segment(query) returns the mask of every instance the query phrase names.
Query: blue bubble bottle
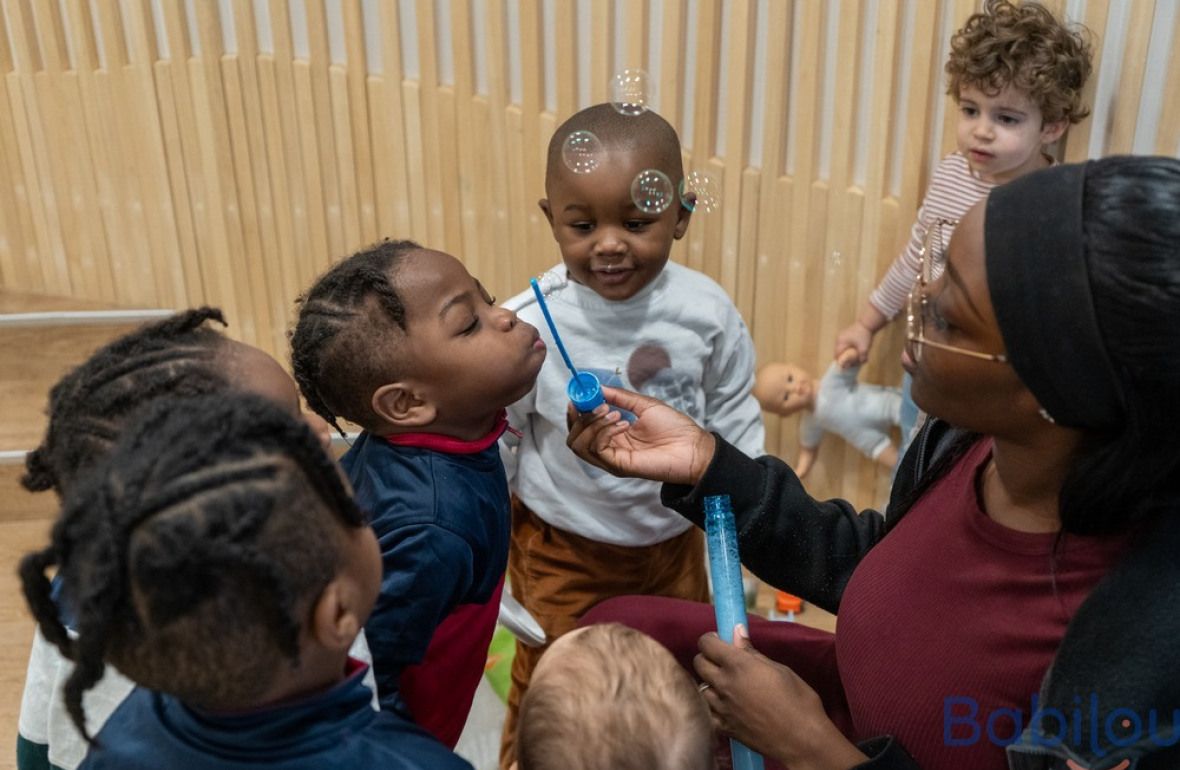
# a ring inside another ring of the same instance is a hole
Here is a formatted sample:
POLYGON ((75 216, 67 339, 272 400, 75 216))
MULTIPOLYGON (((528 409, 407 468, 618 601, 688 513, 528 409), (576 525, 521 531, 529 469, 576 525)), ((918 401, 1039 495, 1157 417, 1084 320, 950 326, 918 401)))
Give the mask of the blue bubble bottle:
MULTIPOLYGON (((734 639, 734 630, 737 625, 748 626, 735 523, 729 495, 705 496, 704 504, 706 540, 713 591, 713 597, 718 633, 723 641, 732 644, 734 639)), ((738 741, 731 739, 731 750, 734 770, 763 770, 763 757, 738 741)))

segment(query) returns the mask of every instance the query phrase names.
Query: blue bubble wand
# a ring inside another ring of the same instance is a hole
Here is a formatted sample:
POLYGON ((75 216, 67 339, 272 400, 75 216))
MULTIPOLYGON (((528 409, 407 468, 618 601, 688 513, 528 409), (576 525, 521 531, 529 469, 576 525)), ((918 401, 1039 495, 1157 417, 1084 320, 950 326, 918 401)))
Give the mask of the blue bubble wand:
MULTIPOLYGON (((705 496, 704 503, 706 538, 718 634, 723 641, 732 644, 734 639, 734 629, 739 624, 748 627, 735 524, 729 495, 705 496)), ((762 756, 738 741, 731 739, 730 744, 734 770, 762 770, 764 765, 762 756)))
POLYGON ((543 293, 536 278, 531 278, 530 284, 541 310, 559 351, 572 376, 567 386, 567 395, 579 413, 588 413, 604 402, 601 384, 596 375, 588 371, 579 371, 573 364, 561 339, 549 310, 543 293))

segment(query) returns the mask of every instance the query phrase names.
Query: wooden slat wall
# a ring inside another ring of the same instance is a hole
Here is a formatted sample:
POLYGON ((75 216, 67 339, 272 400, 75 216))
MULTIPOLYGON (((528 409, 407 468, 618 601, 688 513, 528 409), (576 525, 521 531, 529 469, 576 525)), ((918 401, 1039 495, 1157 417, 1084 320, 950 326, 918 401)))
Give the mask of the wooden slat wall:
MULTIPOLYGON (((512 294, 559 257, 535 201, 542 196, 545 146, 556 126, 579 106, 582 82, 595 102, 609 98, 611 75, 625 67, 645 68, 655 86, 655 107, 682 131, 687 168, 713 173, 723 193, 719 212, 697 215, 674 258, 715 277, 731 294, 750 324, 761 361, 789 358, 821 372, 837 330, 850 321, 907 234, 936 152, 953 149, 954 108, 942 104, 942 36, 979 5, 976 0, 519 0, 231 0, 227 3, 138 0, 0 0, 0 287, 126 304, 177 308, 206 303, 225 308, 235 334, 285 358, 285 335, 296 295, 335 258, 384 236, 413 238, 457 254, 499 297, 512 294), (416 41, 416 62, 403 47, 403 31, 416 41), (556 71, 545 71, 545 46, 555 51, 556 71), (333 56, 330 30, 338 30, 344 49, 333 56), (450 38, 451 61, 443 63, 442 32, 450 38)), ((1095 33, 1097 66, 1087 96, 1095 100, 1100 76, 1113 81, 1093 118, 1072 129, 1061 151, 1066 159, 1137 150, 1174 155, 1180 150, 1180 11, 1175 0, 1051 0, 1055 13, 1069 9, 1095 33), (1148 100, 1159 100, 1151 147, 1133 146, 1148 100), (1152 51, 1152 30, 1169 18, 1168 51, 1152 51), (1123 13, 1120 40, 1106 39, 1115 12, 1123 13)), ((816 489, 870 503, 883 498, 886 478, 849 447, 830 440, 816 469, 816 489)), ((887 332, 863 377, 887 384, 897 380, 900 333, 887 332)), ((769 424, 770 450, 794 454, 795 420, 769 424)))

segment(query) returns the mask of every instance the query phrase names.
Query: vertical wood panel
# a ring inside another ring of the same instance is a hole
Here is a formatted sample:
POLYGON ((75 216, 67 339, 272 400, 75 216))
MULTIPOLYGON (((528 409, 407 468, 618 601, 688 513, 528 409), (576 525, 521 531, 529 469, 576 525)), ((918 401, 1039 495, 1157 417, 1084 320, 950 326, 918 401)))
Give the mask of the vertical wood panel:
POLYGON ((815 314, 806 311, 812 297, 813 281, 808 279, 817 257, 822 266, 822 241, 816 246, 812 237, 822 219, 820 205, 814 198, 818 190, 816 157, 820 144, 821 112, 816 107, 821 100, 822 47, 820 43, 824 35, 824 14, 821 4, 798 0, 799 25, 794 34, 795 44, 800 48, 795 92, 790 96, 795 102, 795 124, 789 128, 795 161, 791 187, 787 259, 789 264, 786 297, 789 314, 786 335, 785 353, 787 360, 805 365, 811 361, 803 356, 804 343, 809 333, 814 334, 811 322, 815 314))
POLYGON ((626 0, 627 21, 622 31, 623 43, 623 68, 638 68, 647 71, 649 62, 650 18, 649 0, 626 0))
POLYGON ((16 81, 12 51, 8 45, 9 32, 4 14, 0 12, 0 176, 0 181, 8 180, 0 184, 0 227, 4 228, 0 242, 0 278, 5 285, 35 290, 44 287, 28 268, 35 264, 36 243, 17 139, 12 100, 20 97, 9 93, 16 81))
POLYGON ((724 161, 726 170, 723 196, 730 203, 721 209, 721 228, 723 233, 720 258, 720 280, 746 318, 753 313, 753 269, 741 270, 740 256, 753 250, 754 230, 742 227, 743 212, 748 208, 757 211, 756 203, 745 199, 747 184, 745 172, 748 156, 748 138, 750 129, 754 67, 756 8, 753 0, 740 0, 727 4, 729 38, 727 47, 728 59, 723 65, 727 72, 726 102, 721 106, 725 121, 724 161))
POLYGON ((1153 0, 1133 0, 1128 21, 1119 88, 1117 93, 1111 131, 1105 149, 1107 154, 1125 154, 1131 152, 1140 105, 1148 51, 1152 28, 1153 0))
POLYGON ((1172 34, 1172 45, 1168 61, 1167 69, 1163 76, 1167 78, 1163 95, 1163 106, 1160 117, 1156 143, 1156 152, 1165 155, 1173 155, 1180 151, 1180 13, 1176 13, 1172 34))
MULTIPOLYGON (((1082 93, 1082 103, 1093 112, 1096 89, 1103 63, 1103 50, 1109 13, 1109 0, 1086 0, 1085 12, 1083 24, 1089 31, 1091 36, 1093 71, 1082 93)), ((1094 121, 1092 113, 1091 116, 1069 129, 1064 140, 1064 158, 1066 162, 1078 162, 1087 158, 1089 153, 1090 137, 1094 121)))
POLYGON ((614 74, 614 59, 615 43, 612 24, 614 13, 612 0, 591 0, 590 57, 590 70, 589 74, 591 101, 592 105, 610 100, 610 81, 614 74))
MULTIPOLYGON (((536 253, 548 236, 547 224, 534 202, 544 194, 544 163, 549 133, 543 134, 545 78, 543 53, 544 49, 541 4, 540 0, 520 0, 520 26, 518 31, 521 63, 521 153, 518 177, 522 185, 518 195, 513 197, 518 201, 517 217, 524 223, 524 255, 536 253)), ((517 272, 517 280, 523 282, 532 271, 528 269, 526 256, 523 274, 517 272)))
POLYGON ((555 79, 556 109, 558 117, 563 120, 574 113, 578 106, 578 60, 579 45, 585 45, 585 41, 580 41, 577 26, 577 11, 575 2, 556 2, 554 25, 555 72, 547 74, 555 79))
MULTIPOLYGON (((328 38, 327 13, 324 0, 304 0, 306 6, 309 54, 307 65, 310 87, 312 123, 300 128, 314 131, 316 143, 316 157, 319 167, 319 181, 322 185, 329 247, 333 258, 344 256, 349 246, 344 221, 345 217, 356 217, 357 211, 342 211, 341 186, 337 171, 336 139, 333 123, 332 101, 329 70, 331 65, 328 38)), ((319 257, 322 264, 328 261, 326 257, 319 257)))
POLYGON ((457 182, 462 246, 456 255, 464 260, 473 276, 484 280, 491 275, 486 256, 480 242, 481 228, 487 226, 488 190, 485 158, 490 149, 486 144, 486 135, 479 133, 476 127, 477 122, 474 71, 474 39, 469 4, 464 0, 456 0, 451 3, 452 33, 454 56, 454 112, 457 152, 457 182))
POLYGON ((447 246, 446 216, 449 210, 443 191, 443 157, 453 157, 453 149, 443 146, 439 128, 440 120, 439 114, 436 33, 433 0, 419 0, 416 6, 416 16, 420 33, 418 37, 418 61, 419 77, 415 93, 418 103, 420 130, 415 145, 422 158, 421 187, 428 213, 429 236, 427 245, 445 250, 447 246))
MULTIPOLYGON (((714 156, 719 95, 719 73, 721 65, 721 23, 722 5, 716 0, 700 0, 697 6, 697 39, 695 57, 689 64, 696 67, 695 80, 696 85, 692 123, 691 159, 693 167, 711 173, 723 188, 726 184, 723 163, 710 163, 714 156)), ((687 249, 686 264, 720 279, 720 255, 717 249, 720 239, 720 227, 715 218, 702 218, 690 225, 687 235, 687 249)))
MULTIPOLYGON (((940 155, 944 156, 956 150, 956 141, 955 130, 957 118, 957 110, 952 106, 955 102, 951 101, 944 112, 941 136, 941 150, 940 155)), ((971 14, 977 11, 981 4, 981 0, 950 0, 951 26, 952 31, 961 28, 971 14)), ((940 94, 945 92, 946 79, 941 73, 939 83, 943 86, 939 90, 940 94)), ((945 62, 939 62, 940 73, 945 62)))
POLYGON ((4 4, 13 31, 17 33, 13 43, 14 72, 10 75, 10 100, 19 155, 23 164, 23 173, 36 239, 41 286, 48 292, 66 295, 70 293, 59 219, 47 153, 44 129, 37 103, 36 74, 43 66, 30 7, 19 0, 9 0, 4 4))
POLYGON ((396 3, 386 3, 378 8, 381 26, 382 74, 378 77, 369 77, 369 87, 373 108, 371 114, 376 172, 376 191, 378 202, 378 224, 384 237, 409 238, 417 230, 410 199, 409 184, 409 165, 406 155, 405 115, 402 87, 403 74, 400 35, 400 23, 396 3))
MULTIPOLYGON (((189 304, 209 304, 222 306, 235 332, 243 321, 235 312, 236 304, 232 302, 232 291, 225 288, 225 277, 218 278, 217 272, 225 263, 224 251, 227 247, 223 232, 214 227, 214 184, 205 178, 201 140, 197 130, 194 99, 190 71, 194 64, 190 55, 188 23, 182 9, 175 4, 164 4, 164 32, 172 60, 159 63, 156 68, 161 117, 166 134, 173 137, 172 143, 166 142, 174 201, 186 222, 180 226, 182 248, 186 249, 182 271, 185 275, 189 304)), ((76 5, 72 15, 77 23, 86 17, 84 0, 73 0, 76 5)), ((99 179, 100 191, 109 178, 107 171, 96 166, 95 172, 99 179)), ((88 105, 88 115, 99 110, 98 106, 88 105)))
MULTIPOLYGON (((853 322, 878 279, 878 265, 889 261, 894 254, 892 230, 888 228, 881 209, 889 196, 886 179, 889 153, 892 147, 892 131, 896 130, 896 118, 893 114, 895 79, 897 75, 898 39, 901 32, 898 4, 888 2, 878 4, 878 16, 874 23, 874 57, 871 70, 873 77, 871 84, 862 82, 861 87, 872 87, 868 116, 862 116, 870 137, 879 137, 880 141, 868 142, 865 179, 863 184, 864 206, 859 248, 846 263, 850 281, 845 285, 851 310, 836 326, 840 329, 853 322)), ((834 350, 835 336, 831 339, 834 350)))
MULTIPOLYGON (((172 205, 160 116, 156 101, 153 64, 157 57, 157 48, 148 0, 132 0, 124 5, 123 27, 127 45, 127 64, 123 67, 124 87, 129 110, 123 117, 122 132, 130 141, 129 151, 135 163, 138 195, 143 205, 135 207, 133 222, 146 231, 148 250, 146 262, 154 279, 155 301, 168 308, 182 305, 187 294, 183 271, 174 269, 174 257, 179 248, 174 210, 172 205)), ((266 295, 259 295, 259 302, 266 303, 266 295)))
MULTIPOLYGON (((686 8, 681 2, 664 2, 663 8, 658 91, 659 95, 659 112, 681 133, 684 127, 682 93, 685 62, 687 57, 685 49, 685 22, 686 8)), ((786 6, 785 1, 771 4, 781 10, 786 6)))
POLYGON ((373 175, 373 156, 369 128, 369 109, 366 85, 367 71, 367 52, 365 47, 362 0, 345 0, 343 4, 346 60, 344 70, 348 85, 349 127, 351 132, 352 154, 360 222, 359 242, 367 244, 377 239, 375 191, 373 175))

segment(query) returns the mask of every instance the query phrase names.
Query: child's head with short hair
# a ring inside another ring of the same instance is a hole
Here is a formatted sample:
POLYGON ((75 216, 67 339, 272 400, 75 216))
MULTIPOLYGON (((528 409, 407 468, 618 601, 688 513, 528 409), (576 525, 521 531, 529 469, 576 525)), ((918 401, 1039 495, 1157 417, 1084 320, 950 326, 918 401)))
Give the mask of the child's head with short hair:
POLYGON ((562 636, 546 651, 537 665, 520 707, 517 748, 519 770, 707 770, 713 768, 713 735, 708 708, 688 674, 658 642, 638 631, 615 623, 590 626, 562 636))
POLYGON ((1034 2, 1013 3, 1008 0, 987 0, 983 10, 972 15, 951 39, 951 52, 945 68, 949 79, 948 92, 961 108, 957 136, 959 150, 966 155, 972 167, 990 181, 1005 182, 1043 166, 1042 147, 1062 137, 1069 125, 1081 121, 1089 112, 1081 103, 1081 94, 1092 68, 1091 49, 1084 27, 1074 30, 1058 21, 1049 10, 1034 2))
POLYGON ((530 391, 546 355, 545 347, 533 325, 518 320, 514 312, 500 307, 457 258, 407 241, 385 241, 338 262, 323 275, 299 301, 298 321, 291 338, 293 370, 300 389, 312 409, 340 431, 339 417, 380 435, 423 431, 473 440, 490 432, 502 410, 530 391))
POLYGON ((63 495, 82 473, 107 454, 128 419, 151 400, 167 396, 191 396, 219 392, 236 387, 269 397, 298 415, 300 406, 294 383, 277 362, 261 350, 230 339, 208 325, 209 321, 226 324, 220 309, 203 307, 184 311, 162 321, 146 324, 102 347, 53 386, 49 394, 47 431, 39 447, 28 455, 22 485, 30 491, 54 490, 63 495))
POLYGON ((598 104, 575 114, 558 127, 549 143, 545 187, 546 197, 538 202, 552 229, 571 278, 610 300, 628 300, 657 278, 667 262, 673 241, 682 237, 688 228, 691 211, 681 204, 678 193, 684 176, 679 139, 673 126, 651 110, 634 116, 621 114, 609 104, 598 104), (661 172, 668 178, 670 202, 666 209, 654 213, 641 209, 632 197, 632 184, 638 174, 649 169, 661 172), (603 149, 595 169, 580 174, 563 163, 563 146, 570 135, 578 131, 588 131, 597 137, 603 149))
POLYGON ((342 679, 347 650, 369 614, 380 582, 381 566, 375 538, 334 463, 308 425, 271 400, 251 394, 228 392, 204 397, 159 399, 135 416, 106 457, 70 489, 49 546, 22 559, 20 572, 26 598, 46 638, 77 664, 64 689, 66 706, 77 727, 85 734, 82 694, 100 679, 107 662, 137 683, 209 710, 245 710, 342 679), (64 584, 66 598, 75 615, 77 636, 72 638, 61 623, 45 571, 54 565, 64 584))

